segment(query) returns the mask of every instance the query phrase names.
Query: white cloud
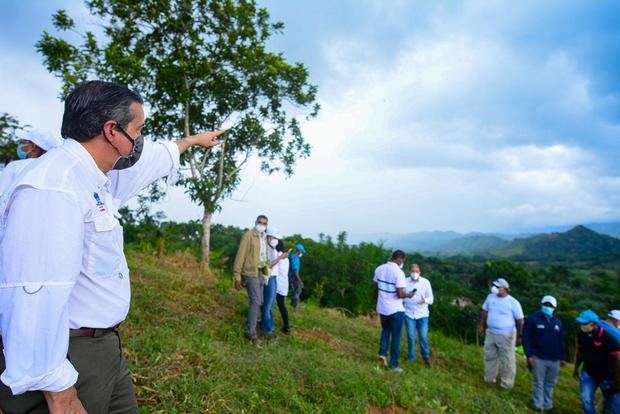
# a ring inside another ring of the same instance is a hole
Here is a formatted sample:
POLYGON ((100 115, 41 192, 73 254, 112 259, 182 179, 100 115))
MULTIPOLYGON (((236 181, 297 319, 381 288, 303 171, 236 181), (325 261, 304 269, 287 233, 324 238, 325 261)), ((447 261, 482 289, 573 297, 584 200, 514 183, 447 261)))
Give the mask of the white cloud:
POLYGON ((42 65, 39 56, 27 52, 13 51, 9 53, 0 53, 0 81, 3 86, 3 91, 0 95, 0 112, 7 112, 17 117, 22 124, 29 124, 33 127, 47 130, 60 136, 60 128, 62 120, 63 105, 58 99, 58 94, 60 90, 60 83, 49 74, 42 65))
MULTIPOLYGON (((292 179, 261 174, 255 161, 245 170, 243 183, 214 220, 227 224, 250 226, 258 213, 266 213, 284 233, 300 232, 309 236, 346 230, 358 233, 430 230, 489 231, 620 218, 620 177, 606 170, 606 155, 600 143, 610 143, 620 137, 620 125, 599 116, 599 108, 612 108, 617 96, 593 93, 594 83, 575 55, 565 44, 529 42, 525 48, 519 41, 540 27, 527 24, 560 4, 529 3, 507 10, 502 2, 469 2, 457 5, 370 1, 361 5, 381 29, 396 27, 397 39, 391 43, 367 42, 371 27, 340 31, 322 46, 320 90, 321 111, 318 118, 302 126, 305 135, 314 148, 311 159, 301 160, 292 179), (402 17, 414 14, 414 23, 402 17)), ((59 129, 62 107, 55 97, 60 86, 44 69, 35 53, 0 55, 0 78, 7 87, 0 98, 0 110, 9 109, 23 120, 41 128, 59 129)), ((202 208, 191 204, 181 188, 172 190, 166 201, 154 209, 164 209, 173 220, 200 219, 202 208)), ((553 24, 543 19, 536 24, 553 24)), ((313 47, 309 41, 299 47, 313 47)))

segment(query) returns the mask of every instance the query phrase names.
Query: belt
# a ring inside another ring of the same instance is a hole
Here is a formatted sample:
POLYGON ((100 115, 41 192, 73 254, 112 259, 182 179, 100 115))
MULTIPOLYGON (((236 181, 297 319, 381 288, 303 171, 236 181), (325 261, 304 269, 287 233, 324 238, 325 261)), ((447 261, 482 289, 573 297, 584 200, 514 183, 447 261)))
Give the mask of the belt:
POLYGON ((112 332, 118 332, 119 325, 108 328, 90 328, 84 327, 77 329, 70 329, 70 337, 100 337, 112 332))

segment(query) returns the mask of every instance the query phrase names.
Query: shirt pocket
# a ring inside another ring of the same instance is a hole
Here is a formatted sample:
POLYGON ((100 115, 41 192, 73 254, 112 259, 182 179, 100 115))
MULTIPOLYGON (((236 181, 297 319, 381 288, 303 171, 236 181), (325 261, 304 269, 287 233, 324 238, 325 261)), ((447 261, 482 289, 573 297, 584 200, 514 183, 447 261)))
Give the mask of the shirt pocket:
POLYGON ((116 276, 122 270, 122 266, 124 262, 124 257, 122 249, 122 228, 117 219, 107 212, 96 211, 85 221, 87 236, 85 239, 86 260, 84 264, 84 273, 89 276, 98 278, 116 276))

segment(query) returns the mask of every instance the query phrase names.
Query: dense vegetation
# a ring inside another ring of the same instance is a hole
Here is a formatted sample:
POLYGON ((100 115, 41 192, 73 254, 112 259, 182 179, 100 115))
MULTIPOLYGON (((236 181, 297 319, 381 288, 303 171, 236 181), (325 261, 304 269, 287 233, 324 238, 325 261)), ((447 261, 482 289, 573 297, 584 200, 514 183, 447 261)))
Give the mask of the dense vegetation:
MULTIPOLYGON (((436 298, 432 310, 431 325, 433 329, 441 329, 445 334, 471 342, 477 342, 476 329, 481 304, 488 294, 490 282, 501 276, 510 282, 513 295, 521 302, 526 314, 537 311, 541 296, 552 293, 559 300, 558 315, 564 321, 569 349, 571 353, 577 326, 573 319, 581 309, 591 308, 603 315, 608 309, 620 307, 620 264, 614 260, 602 261, 594 258, 577 262, 537 261, 518 262, 503 258, 490 259, 482 256, 457 256, 445 258, 428 257, 413 253, 407 256, 408 263, 419 263, 425 276, 431 280, 436 298), (452 303, 458 297, 471 303, 462 307, 452 303)), ((348 244, 344 231, 335 238, 321 234, 318 241, 294 235, 287 239, 289 245, 302 241, 309 253, 302 259, 302 276, 305 282, 304 299, 325 307, 342 309, 349 315, 366 315, 374 313, 375 303, 372 276, 375 268, 389 258, 390 251, 373 243, 348 244)), ((124 221, 126 243, 141 251, 161 256, 167 253, 187 250, 196 258, 200 258, 200 242, 202 227, 198 221, 186 223, 159 222, 151 216, 136 217, 126 210, 124 221)), ((212 233, 212 263, 229 272, 243 229, 215 224, 212 233)), ((571 243, 579 243, 579 239, 570 234, 571 243)), ((580 232, 591 239, 590 230, 580 232)))

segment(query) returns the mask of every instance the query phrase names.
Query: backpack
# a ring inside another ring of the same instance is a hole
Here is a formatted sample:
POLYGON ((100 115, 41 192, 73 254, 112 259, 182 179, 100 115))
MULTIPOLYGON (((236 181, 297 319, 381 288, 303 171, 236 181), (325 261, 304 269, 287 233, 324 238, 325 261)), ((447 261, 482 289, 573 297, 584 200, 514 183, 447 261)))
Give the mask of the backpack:
POLYGON ((620 346, 620 329, 617 328, 613 325, 603 320, 599 320, 598 323, 599 327, 609 334, 609 336, 613 338, 617 345, 620 346))

